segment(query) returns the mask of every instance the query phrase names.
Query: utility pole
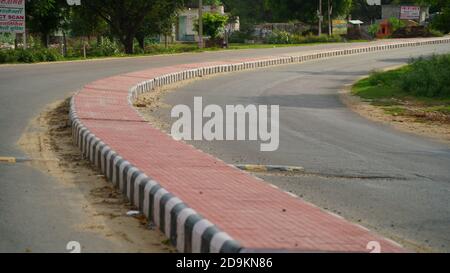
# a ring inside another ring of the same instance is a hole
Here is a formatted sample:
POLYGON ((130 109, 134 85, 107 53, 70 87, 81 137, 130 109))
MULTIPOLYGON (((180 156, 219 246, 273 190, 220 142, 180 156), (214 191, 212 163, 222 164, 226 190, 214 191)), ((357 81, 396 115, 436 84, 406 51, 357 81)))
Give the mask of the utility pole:
POLYGON ((322 14, 322 0, 319 0, 319 4, 318 15, 319 19, 318 28, 318 35, 320 36, 322 33, 322 21, 323 17, 322 14))
POLYGON ((328 2, 328 6, 327 4, 328 8, 328 35, 331 36, 332 34, 332 23, 331 19, 332 11, 332 0, 327 0, 328 2))
MULTIPOLYGON (((27 40, 26 33, 27 35, 26 30, 26 21, 24 21, 24 31, 22 35, 24 36, 22 36, 23 40, 23 48, 26 49, 27 47, 27 40)), ((26 1, 24 1, 24 9, 26 5, 26 1)))
POLYGON ((199 19, 198 23, 199 27, 198 26, 199 32, 198 30, 199 40, 199 48, 203 48, 203 20, 202 22, 203 14, 203 4, 202 0, 199 0, 199 8, 198 13, 199 19))

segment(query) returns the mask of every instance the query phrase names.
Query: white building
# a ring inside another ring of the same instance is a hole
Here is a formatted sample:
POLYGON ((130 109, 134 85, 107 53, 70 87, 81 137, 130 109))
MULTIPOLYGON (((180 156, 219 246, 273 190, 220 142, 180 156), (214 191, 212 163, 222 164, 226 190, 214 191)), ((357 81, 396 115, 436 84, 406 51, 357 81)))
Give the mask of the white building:
POLYGON ((392 17, 400 19, 413 20, 419 23, 423 23, 429 16, 429 6, 399 5, 390 4, 388 5, 382 5, 382 19, 388 19, 392 17))
MULTIPOLYGON (((177 22, 174 27, 174 33, 173 35, 176 41, 189 42, 193 42, 198 41, 199 38, 194 26, 196 21, 198 20, 198 15, 199 11, 198 8, 186 8, 179 13, 177 18, 177 22)), ((226 14, 223 6, 203 6, 203 12, 205 13, 209 12, 218 13, 222 15, 226 14)), ((228 30, 235 31, 239 30, 239 22, 237 19, 237 22, 229 25, 226 27, 228 30)))

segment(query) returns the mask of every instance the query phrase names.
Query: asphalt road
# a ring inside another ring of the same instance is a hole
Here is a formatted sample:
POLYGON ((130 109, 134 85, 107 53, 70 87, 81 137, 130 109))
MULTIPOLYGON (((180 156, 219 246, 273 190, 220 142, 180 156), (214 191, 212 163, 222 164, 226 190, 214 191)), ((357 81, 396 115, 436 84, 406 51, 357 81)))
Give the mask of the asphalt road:
MULTIPOLYGON (((187 54, 172 56, 161 56, 134 58, 126 58, 92 61, 23 65, 0 65, 0 156, 23 156, 23 152, 15 145, 30 119, 42 111, 45 105, 64 98, 87 83, 103 77, 155 67, 194 62, 221 60, 233 58, 263 56, 318 49, 339 47, 339 44, 300 47, 201 53, 187 54)), ((110 241, 102 239, 91 233, 80 230, 76 225, 86 216, 80 207, 66 205, 66 200, 76 201, 85 197, 76 189, 68 190, 61 187, 55 179, 26 165, 18 164, 0 164, 0 252, 66 252, 65 247, 68 241, 77 240, 82 243, 84 252, 104 251, 121 252, 121 248, 110 241)))
MULTIPOLYGON (((193 96, 202 96, 204 105, 217 104, 223 107, 227 104, 251 104, 280 105, 280 146, 276 152, 260 152, 260 142, 236 141, 191 141, 193 145, 230 163, 272 164, 301 166, 315 175, 285 176, 261 175, 264 179, 298 195, 315 204, 340 214, 346 218, 375 230, 415 250, 450 251, 450 150, 448 146, 428 139, 400 132, 387 126, 366 120, 345 107, 339 99, 338 91, 358 78, 367 74, 372 70, 406 63, 410 58, 435 53, 450 52, 450 45, 410 48, 352 56, 229 74, 194 82, 166 95, 164 102, 170 105, 185 104, 193 106, 193 96)), ((170 124, 170 108, 162 108, 154 114, 170 124)))

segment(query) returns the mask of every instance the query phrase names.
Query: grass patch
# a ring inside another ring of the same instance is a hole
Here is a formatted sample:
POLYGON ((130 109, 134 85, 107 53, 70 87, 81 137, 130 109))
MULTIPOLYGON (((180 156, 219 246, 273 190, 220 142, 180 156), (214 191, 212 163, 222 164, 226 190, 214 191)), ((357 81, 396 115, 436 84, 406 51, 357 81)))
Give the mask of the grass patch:
POLYGON ((450 115, 450 54, 448 55, 434 56, 427 59, 422 58, 411 60, 410 64, 401 68, 389 71, 381 72, 374 72, 367 78, 361 80, 352 86, 352 94, 356 95, 369 102, 373 105, 382 107, 385 112, 392 115, 413 115, 418 111, 439 113, 445 115, 450 115))
POLYGON ((394 107, 385 107, 384 109, 385 113, 396 116, 400 115, 404 115, 406 112, 408 110, 402 107, 396 106, 392 106, 394 107))
POLYGON ((434 106, 426 108, 425 111, 430 112, 439 112, 448 115, 450 115, 450 105, 446 105, 448 106, 434 106))

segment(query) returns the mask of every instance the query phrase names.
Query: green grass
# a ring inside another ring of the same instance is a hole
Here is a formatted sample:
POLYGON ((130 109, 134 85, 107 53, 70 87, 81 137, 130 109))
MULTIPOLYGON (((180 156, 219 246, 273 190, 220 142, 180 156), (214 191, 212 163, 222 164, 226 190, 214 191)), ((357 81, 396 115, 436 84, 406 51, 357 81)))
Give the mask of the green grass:
POLYGON ((352 90, 353 94, 357 95, 364 99, 376 101, 389 100, 397 98, 403 98, 407 95, 398 85, 394 84, 402 74, 404 74, 408 69, 408 67, 404 67, 399 69, 385 72, 375 72, 371 74, 368 78, 363 79, 359 81, 353 86, 352 90))
MULTIPOLYGON (((450 115, 450 105, 445 105, 443 106, 436 106, 428 107, 426 110, 426 111, 431 112, 440 112, 444 114, 450 115)), ((450 102, 448 102, 449 104, 450 104, 450 102)))
POLYGON ((393 106, 391 107, 385 107, 383 108, 385 112, 385 113, 390 114, 396 116, 400 115, 404 115, 406 112, 408 110, 402 107, 397 106, 393 106))
POLYGON ((410 107, 428 112, 439 112, 443 114, 450 114, 450 92, 448 87, 450 86, 450 55, 441 55, 426 59, 411 60, 410 64, 398 69, 382 72, 373 72, 370 76, 355 83, 352 88, 352 94, 356 95, 369 102, 373 105, 382 107, 386 113, 394 115, 407 115, 410 111, 406 108, 410 107))

